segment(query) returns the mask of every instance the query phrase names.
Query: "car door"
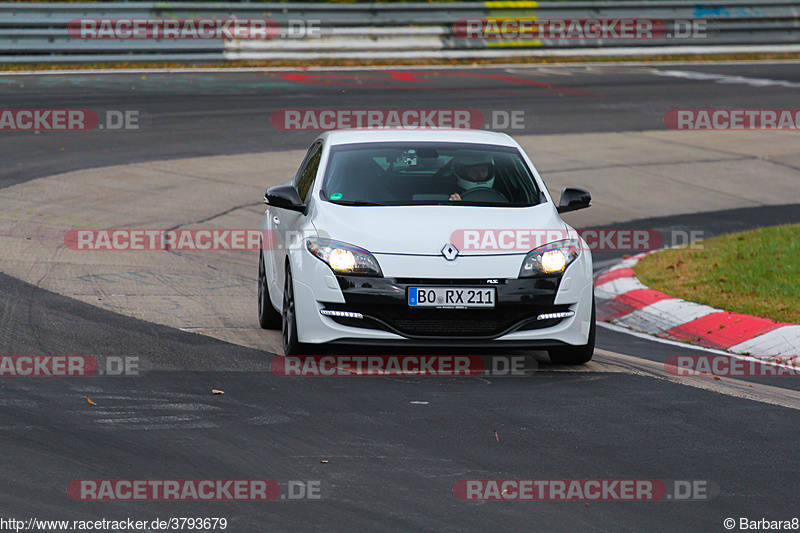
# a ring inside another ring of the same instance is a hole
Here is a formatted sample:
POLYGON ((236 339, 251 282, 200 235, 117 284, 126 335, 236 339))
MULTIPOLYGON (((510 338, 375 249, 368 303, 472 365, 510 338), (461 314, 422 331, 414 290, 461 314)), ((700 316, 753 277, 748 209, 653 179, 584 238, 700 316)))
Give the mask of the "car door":
MULTIPOLYGON (((278 295, 282 292, 285 281, 285 263, 289 247, 301 244, 303 239, 299 238, 305 228, 307 215, 302 213, 285 209, 269 207, 269 215, 275 241, 272 256, 275 288, 278 295)), ((298 171, 293 180, 293 184, 298 191, 301 199, 304 203, 308 203, 311 191, 319 169, 323 146, 323 141, 317 141, 309 149, 298 171)))

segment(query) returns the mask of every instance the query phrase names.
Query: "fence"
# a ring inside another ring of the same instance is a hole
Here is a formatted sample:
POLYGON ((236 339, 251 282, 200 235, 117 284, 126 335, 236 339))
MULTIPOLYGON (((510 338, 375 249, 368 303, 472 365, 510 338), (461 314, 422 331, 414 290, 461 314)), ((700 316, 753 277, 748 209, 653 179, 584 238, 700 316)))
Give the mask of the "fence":
POLYGON ((201 3, 0 3, 0 63, 139 61, 201 61, 334 58, 497 57, 520 55, 603 55, 665 53, 692 50, 710 52, 736 47, 749 50, 800 51, 800 2, 781 0, 714 0, 700 3, 689 0, 656 1, 526 2, 478 2, 425 4, 201 3), (271 39, 80 39, 68 34, 68 24, 78 19, 266 19, 282 29, 281 35, 271 39), (657 37, 632 39, 578 32, 526 34, 526 38, 508 38, 508 32, 496 38, 465 35, 459 21, 550 21, 598 21, 609 20, 652 20, 661 33, 657 37), (285 28, 299 22, 308 24, 305 36, 289 38, 285 28))

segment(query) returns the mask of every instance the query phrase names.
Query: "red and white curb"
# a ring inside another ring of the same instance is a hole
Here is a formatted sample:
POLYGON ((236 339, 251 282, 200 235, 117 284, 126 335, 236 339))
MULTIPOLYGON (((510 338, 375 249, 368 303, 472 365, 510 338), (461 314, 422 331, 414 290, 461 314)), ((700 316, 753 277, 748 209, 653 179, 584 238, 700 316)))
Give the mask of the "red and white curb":
POLYGON ((651 251, 633 256, 596 275, 594 281, 598 320, 604 321, 663 338, 696 344, 710 348, 726 350, 732 353, 760 357, 786 357, 800 361, 800 325, 784 323, 769 319, 734 313, 678 299, 647 287, 636 278, 632 267, 651 251))

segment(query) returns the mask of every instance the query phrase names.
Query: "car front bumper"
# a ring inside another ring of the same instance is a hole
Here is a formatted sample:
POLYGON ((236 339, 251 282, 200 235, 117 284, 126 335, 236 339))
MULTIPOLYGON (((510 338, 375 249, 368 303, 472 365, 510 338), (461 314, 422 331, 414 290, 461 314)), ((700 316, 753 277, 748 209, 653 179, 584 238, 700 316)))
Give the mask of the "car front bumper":
POLYGON ((497 283, 489 283, 488 279, 377 278, 335 275, 337 298, 318 298, 315 294, 332 293, 331 280, 316 292, 310 286, 296 280, 295 293, 298 309, 298 332, 300 342, 317 343, 421 346, 497 346, 547 349, 551 347, 586 344, 588 340, 593 292, 591 277, 581 275, 585 265, 571 265, 563 276, 520 279, 496 279, 497 283), (412 308, 407 305, 407 288, 424 286, 493 287, 497 289, 496 307, 490 309, 456 309, 412 308), (539 314, 570 311, 575 313, 570 317, 539 320, 539 314), (319 311, 344 313, 350 316, 326 316, 319 311))

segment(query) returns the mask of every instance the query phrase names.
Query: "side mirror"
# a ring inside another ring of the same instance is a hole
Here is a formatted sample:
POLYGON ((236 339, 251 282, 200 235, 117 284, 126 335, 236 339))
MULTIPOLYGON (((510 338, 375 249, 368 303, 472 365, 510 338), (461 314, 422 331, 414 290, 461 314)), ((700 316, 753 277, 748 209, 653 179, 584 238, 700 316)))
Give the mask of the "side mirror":
POLYGON ((564 213, 578 210, 590 207, 592 202, 591 194, 585 189, 568 187, 563 189, 558 207, 557 208, 558 213, 564 213))
POLYGON ((301 200, 297 189, 291 185, 282 185, 273 187, 267 190, 264 197, 264 202, 268 205, 279 208, 306 213, 307 206, 301 200))

